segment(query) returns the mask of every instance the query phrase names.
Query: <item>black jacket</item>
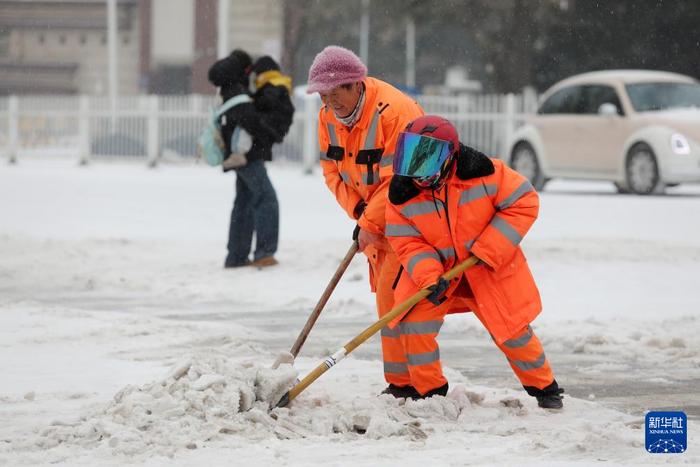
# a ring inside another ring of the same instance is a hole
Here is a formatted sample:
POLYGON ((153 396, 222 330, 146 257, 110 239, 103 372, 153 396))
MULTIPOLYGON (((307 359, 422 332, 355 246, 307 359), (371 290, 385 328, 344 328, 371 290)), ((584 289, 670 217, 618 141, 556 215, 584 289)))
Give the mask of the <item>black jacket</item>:
MULTIPOLYGON (((246 154, 247 161, 260 160, 270 161, 272 157, 271 147, 279 136, 270 123, 266 121, 266 115, 258 110, 253 102, 240 104, 235 106, 220 117, 221 134, 226 146, 227 155, 231 153, 230 142, 234 131, 238 125, 247 132, 252 139, 252 145, 246 154)), ((225 101, 237 95, 248 92, 242 85, 222 87, 222 97, 225 101)))
POLYGON ((293 120, 293 116, 295 109, 292 103, 288 92, 286 86, 273 85, 268 83, 257 90, 253 97, 256 109, 263 112, 262 124, 269 126, 269 129, 276 134, 276 138, 274 142, 281 143, 284 137, 288 132, 293 120))

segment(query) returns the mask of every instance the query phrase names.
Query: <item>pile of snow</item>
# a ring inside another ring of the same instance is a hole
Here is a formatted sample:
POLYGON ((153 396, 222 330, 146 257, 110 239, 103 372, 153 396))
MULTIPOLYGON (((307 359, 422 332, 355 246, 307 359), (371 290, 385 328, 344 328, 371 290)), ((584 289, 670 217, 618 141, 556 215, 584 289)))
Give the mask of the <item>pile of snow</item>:
MULTIPOLYGON (((148 454, 173 455, 177 450, 198 448, 208 442, 233 434, 252 439, 276 438, 289 439, 348 433, 363 435, 373 440, 394 436, 405 436, 413 440, 425 439, 428 435, 421 427, 428 422, 458 422, 463 411, 484 400, 484 395, 468 391, 461 385, 453 389, 448 398, 438 397, 419 401, 396 399, 388 395, 351 400, 349 406, 331 404, 329 400, 317 399, 294 401, 288 408, 273 408, 297 380, 298 372, 290 365, 282 365, 275 370, 248 362, 234 364, 225 356, 191 356, 172 367, 163 379, 140 386, 129 385, 117 392, 106 408, 90 415, 83 415, 77 420, 57 420, 41 431, 33 443, 35 448, 48 449, 64 444, 107 449, 114 455, 131 455, 148 454)), ((505 400, 502 405, 522 410, 522 403, 505 400)))
MULTIPOLYGON (((190 357, 174 366, 164 379, 141 386, 129 385, 118 392, 104 410, 76 421, 56 421, 40 433, 35 445, 42 449, 51 448, 63 443, 75 444, 88 448, 102 447, 111 449, 114 454, 134 455, 148 452, 168 455, 180 448, 193 449, 221 433, 260 432, 260 420, 266 419, 268 409, 277 403, 293 384, 297 377, 297 371, 288 365, 272 370, 251 364, 233 364, 224 357, 190 357)), ((274 431, 274 426, 262 424, 263 431, 274 431)))
POLYGON ((173 456, 178 452, 203 447, 232 435, 255 441, 273 438, 289 439, 337 436, 348 439, 362 438, 376 440, 392 437, 403 437, 411 441, 425 440, 433 433, 458 429, 460 424, 473 423, 475 418, 497 419, 506 414, 519 418, 528 414, 528 410, 517 397, 501 397, 484 405, 485 393, 468 390, 463 384, 456 385, 447 396, 414 401, 394 398, 388 395, 376 397, 355 397, 332 402, 328 396, 310 397, 306 394, 284 408, 273 407, 297 380, 298 372, 288 364, 274 370, 249 362, 234 363, 224 356, 207 354, 189 357, 172 367, 164 378, 141 386, 129 385, 118 391, 106 408, 73 421, 59 420, 39 431, 38 436, 21 447, 32 451, 71 446, 98 450, 111 456, 139 457, 156 455, 173 456))

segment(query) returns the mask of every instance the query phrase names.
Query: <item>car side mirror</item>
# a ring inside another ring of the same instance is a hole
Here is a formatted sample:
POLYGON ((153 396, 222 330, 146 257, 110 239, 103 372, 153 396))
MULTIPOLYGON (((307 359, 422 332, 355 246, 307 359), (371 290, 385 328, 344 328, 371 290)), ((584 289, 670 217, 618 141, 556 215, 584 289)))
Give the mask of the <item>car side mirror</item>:
POLYGON ((604 103, 599 106, 598 110, 598 114, 604 116, 617 116, 618 114, 618 109, 616 105, 611 103, 604 103))

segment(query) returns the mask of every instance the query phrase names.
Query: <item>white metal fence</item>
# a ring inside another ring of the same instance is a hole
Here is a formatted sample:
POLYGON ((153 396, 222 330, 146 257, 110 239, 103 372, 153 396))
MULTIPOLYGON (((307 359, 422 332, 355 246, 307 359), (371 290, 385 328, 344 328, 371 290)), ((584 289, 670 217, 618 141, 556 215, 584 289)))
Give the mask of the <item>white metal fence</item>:
MULTIPOLYGON (((120 97, 116 109, 111 109, 108 97, 80 96, 18 96, 0 97, 0 149, 11 163, 35 155, 66 155, 76 158, 82 163, 101 158, 127 158, 140 159, 152 165, 162 161, 182 160, 191 161, 195 159, 198 134, 210 115, 211 109, 219 103, 219 97, 198 95, 178 96, 139 95, 120 97)), ((535 98, 509 94, 450 97, 438 96, 418 96, 417 99, 427 113, 443 115, 456 125, 462 141, 491 155, 501 155, 510 136, 528 113, 534 110, 535 98)), ((294 95, 296 111, 293 124, 283 143, 274 146, 273 151, 276 159, 283 159, 299 163, 308 171, 318 162, 317 129, 317 115, 320 102, 317 95, 294 95)))

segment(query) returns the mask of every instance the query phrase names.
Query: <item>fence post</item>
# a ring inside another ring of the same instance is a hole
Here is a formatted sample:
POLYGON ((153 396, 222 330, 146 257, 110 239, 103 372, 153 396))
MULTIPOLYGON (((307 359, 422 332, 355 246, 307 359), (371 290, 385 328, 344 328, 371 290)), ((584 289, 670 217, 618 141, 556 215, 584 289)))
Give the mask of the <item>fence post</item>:
POLYGON ((90 133, 89 120, 89 99, 87 95, 79 95, 79 102, 78 127, 79 134, 78 151, 80 165, 87 165, 90 160, 90 138, 89 131, 90 133))
POLYGON ((516 111, 515 98, 514 94, 510 93, 505 96, 505 111, 503 117, 504 120, 503 125, 503 133, 501 141, 500 158, 506 161, 509 161, 509 155, 507 154, 508 148, 515 131, 516 125, 516 111))
POLYGON ((316 94, 304 94, 304 121, 303 150, 302 159, 304 172, 308 174, 312 173, 318 159, 316 134, 317 130, 316 94))
POLYGON ((201 112, 202 104, 202 95, 200 94, 193 94, 191 95, 190 96, 190 107, 192 114, 196 116, 201 112))
POLYGON ((148 95, 147 132, 147 159, 149 167, 154 167, 157 165, 159 153, 159 99, 157 95, 148 95))
MULTIPOLYGON (((202 102, 203 102, 201 94, 189 94, 189 109, 190 113, 193 118, 198 118, 202 108, 202 102)), ((194 160, 194 164, 198 164, 202 161, 199 149, 199 145, 198 142, 195 146, 194 160)))
POLYGON ((531 86, 527 86, 523 89, 522 100, 522 112, 526 114, 533 113, 537 110, 538 96, 536 90, 531 86))
POLYGON ((10 95, 8 102, 8 162, 14 165, 17 161, 17 156, 19 148, 19 104, 18 97, 14 95, 10 95))

